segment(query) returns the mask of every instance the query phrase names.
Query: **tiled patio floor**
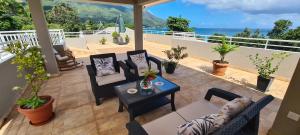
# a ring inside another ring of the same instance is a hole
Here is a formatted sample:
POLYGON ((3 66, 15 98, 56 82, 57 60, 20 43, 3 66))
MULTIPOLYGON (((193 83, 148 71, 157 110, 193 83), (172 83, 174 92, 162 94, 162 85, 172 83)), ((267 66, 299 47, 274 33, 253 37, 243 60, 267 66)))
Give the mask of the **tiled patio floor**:
MULTIPOLYGON (((52 78, 46 82, 40 94, 47 94, 55 97, 54 107, 56 115, 55 119, 46 125, 38 127, 30 126, 27 120, 21 115, 15 112, 11 117, 11 121, 1 130, 5 133, 3 135, 88 135, 119 135, 128 134, 125 125, 128 121, 128 115, 126 111, 121 113, 117 112, 118 106, 117 98, 106 99, 103 104, 99 106, 95 106, 94 98, 91 92, 91 88, 87 72, 85 68, 80 68, 72 71, 63 72, 61 76, 52 78)), ((235 69, 229 69, 225 77, 216 77, 210 74, 207 67, 210 66, 210 62, 208 62, 193 58, 186 58, 181 64, 174 74, 168 75, 164 73, 163 76, 173 81, 181 86, 181 91, 177 93, 175 99, 176 107, 180 108, 188 104, 203 98, 208 89, 214 87, 220 88, 245 96, 253 98, 253 100, 257 100, 263 96, 263 93, 254 90, 250 87, 255 84, 256 76, 255 74, 250 73, 235 69)), ((260 134, 265 135, 272 124, 280 105, 283 96, 287 88, 288 82, 276 80, 268 93, 278 97, 261 112, 260 134)), ((102 52, 100 53, 110 52, 123 53, 132 49, 131 45, 117 48, 108 48, 97 51, 89 51, 73 49, 77 57, 82 60, 88 65, 87 57, 90 53, 102 52)), ((136 118, 136 120, 142 123, 148 122, 171 112, 170 104, 136 118)), ((164 59, 161 51, 170 47, 159 45, 154 43, 146 42, 145 48, 153 55, 164 59)), ((224 102, 215 98, 213 102, 220 105, 224 102)), ((119 59, 124 58, 125 54, 118 54, 119 59)))

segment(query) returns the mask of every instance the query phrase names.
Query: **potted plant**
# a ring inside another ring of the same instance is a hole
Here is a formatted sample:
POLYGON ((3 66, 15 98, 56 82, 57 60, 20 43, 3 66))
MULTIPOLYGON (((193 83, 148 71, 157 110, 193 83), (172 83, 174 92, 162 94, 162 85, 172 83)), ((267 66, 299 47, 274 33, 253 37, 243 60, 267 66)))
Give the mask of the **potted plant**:
POLYGON ((169 74, 175 73, 174 72, 180 60, 185 58, 189 56, 188 55, 187 53, 183 53, 183 51, 187 49, 186 47, 177 46, 176 48, 171 48, 171 50, 167 50, 163 51, 166 55, 168 59, 169 60, 164 61, 163 64, 164 67, 166 72, 169 74))
POLYGON ((216 75, 221 76, 225 75, 226 70, 229 65, 229 62, 225 61, 225 57, 228 53, 233 51, 237 49, 239 46, 232 44, 231 44, 227 42, 225 37, 222 37, 221 41, 221 45, 220 43, 219 45, 212 48, 214 51, 219 53, 220 55, 220 60, 213 60, 213 74, 216 75))
POLYGON ((263 92, 265 92, 268 87, 270 83, 270 82, 275 78, 270 75, 273 74, 278 70, 278 69, 281 63, 284 59, 290 55, 289 53, 285 52, 281 52, 279 53, 273 53, 271 57, 263 57, 258 54, 254 55, 255 56, 251 55, 249 57, 250 61, 253 63, 258 71, 257 84, 257 89, 263 92), (275 66, 272 65, 276 62, 275 66))
POLYGON ((105 45, 107 40, 105 37, 102 37, 101 41, 100 39, 100 44, 105 45))
MULTIPOLYGON (((46 80, 48 80, 49 76, 46 71, 44 65, 44 58, 39 47, 35 46, 30 46, 27 44, 22 44, 19 42, 11 43, 4 49, 8 52, 15 55, 11 63, 17 65, 17 70, 18 74, 17 77, 22 78, 22 77, 26 80, 27 84, 27 88, 31 90, 31 95, 26 98, 22 98, 18 99, 16 103, 19 105, 17 109, 18 111, 27 117, 32 125, 41 125, 46 123, 52 119, 54 115, 53 111, 53 107, 52 105, 54 101, 52 97, 47 95, 43 96, 38 95, 40 89, 42 84, 46 80)), ((16 85, 12 90, 18 90, 23 89, 16 85)))
POLYGON ((118 37, 121 35, 119 33, 115 31, 115 32, 112 33, 113 41, 114 43, 118 43, 118 37))
POLYGON ((144 77, 140 82, 141 94, 143 95, 147 95, 152 94, 153 90, 152 85, 152 79, 153 81, 156 77, 157 72, 153 71, 155 70, 148 69, 148 70, 144 72, 144 77))
POLYGON ((127 34, 125 37, 125 42, 128 44, 130 40, 129 36, 127 34))

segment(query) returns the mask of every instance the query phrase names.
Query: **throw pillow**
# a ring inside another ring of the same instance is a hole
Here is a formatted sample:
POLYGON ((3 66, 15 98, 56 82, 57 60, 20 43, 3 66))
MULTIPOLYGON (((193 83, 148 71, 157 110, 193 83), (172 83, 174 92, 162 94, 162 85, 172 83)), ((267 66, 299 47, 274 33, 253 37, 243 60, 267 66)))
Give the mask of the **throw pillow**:
POLYGON ((237 98, 233 100, 228 102, 222 107, 221 106, 220 113, 223 114, 227 115, 231 118, 235 117, 238 114, 251 104, 251 99, 246 97, 241 97, 243 98, 237 98))
POLYGON ((133 63, 135 63, 137 66, 138 70, 143 70, 148 69, 148 64, 146 58, 145 53, 139 53, 141 54, 130 55, 130 57, 133 63))
POLYGON ((101 77, 102 76, 110 75, 115 73, 115 67, 114 69, 113 58, 111 57, 107 57, 109 58, 93 58, 95 66, 97 70, 97 76, 101 77))
POLYGON ((207 135, 214 132, 215 131, 225 124, 228 120, 228 116, 223 114, 211 114, 209 115, 203 116, 199 118, 186 123, 177 127, 178 135, 207 135))

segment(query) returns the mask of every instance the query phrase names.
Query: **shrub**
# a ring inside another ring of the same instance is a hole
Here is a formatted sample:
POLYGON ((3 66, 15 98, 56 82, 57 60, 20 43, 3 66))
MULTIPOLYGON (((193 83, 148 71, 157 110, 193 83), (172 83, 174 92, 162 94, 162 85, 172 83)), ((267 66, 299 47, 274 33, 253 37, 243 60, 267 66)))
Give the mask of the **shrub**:
POLYGON ((290 55, 289 53, 285 52, 282 52, 278 53, 273 53, 271 57, 263 57, 258 54, 258 53, 255 55, 254 56, 252 55, 249 56, 250 60, 255 66, 258 71, 259 76, 264 77, 262 78, 270 79, 271 76, 270 75, 275 73, 278 70, 281 63, 284 59, 290 55), (276 59, 277 61, 277 62, 274 67, 272 64, 273 64, 276 59))
POLYGON ((99 41, 101 43, 99 44, 105 45, 107 40, 105 37, 101 37, 103 38, 99 41))
POLYGON ((113 32, 112 35, 113 38, 116 39, 121 35, 117 32, 113 32))

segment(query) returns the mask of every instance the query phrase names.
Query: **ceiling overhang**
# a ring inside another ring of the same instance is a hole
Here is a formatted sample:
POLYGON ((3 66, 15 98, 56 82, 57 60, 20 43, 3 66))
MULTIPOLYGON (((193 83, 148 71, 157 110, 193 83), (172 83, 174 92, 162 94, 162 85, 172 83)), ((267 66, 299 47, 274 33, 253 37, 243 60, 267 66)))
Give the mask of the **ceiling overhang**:
POLYGON ((117 4, 118 5, 134 5, 136 4, 141 5, 147 7, 159 4, 168 2, 173 1, 175 0, 78 0, 76 1, 83 2, 99 3, 117 4))

